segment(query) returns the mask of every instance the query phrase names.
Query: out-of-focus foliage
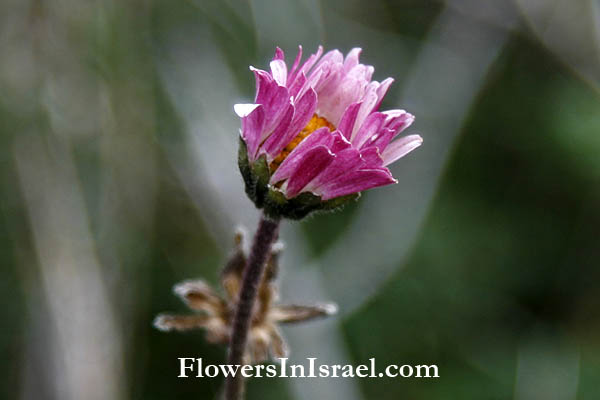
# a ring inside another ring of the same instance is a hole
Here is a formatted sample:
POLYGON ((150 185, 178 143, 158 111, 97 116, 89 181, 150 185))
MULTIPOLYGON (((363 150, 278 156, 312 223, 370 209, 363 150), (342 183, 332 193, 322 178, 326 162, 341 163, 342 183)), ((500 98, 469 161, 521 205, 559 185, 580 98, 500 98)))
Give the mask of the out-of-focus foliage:
POLYGON ((333 300, 340 304, 340 317, 288 330, 293 362, 316 356, 320 362, 360 364, 375 356, 378 364, 439 364, 441 379, 252 379, 248 398, 279 399, 441 399, 592 400, 600 398, 600 179, 600 8, 597 1, 526 0, 510 2, 466 1, 345 1, 191 0, 77 1, 5 0, 0 7, 0 239, 2 326, 0 333, 0 399, 123 399, 216 398, 223 378, 178 379, 178 357, 203 357, 205 364, 224 363, 224 349, 205 343, 202 334, 165 334, 151 328, 157 312, 184 310, 170 290, 179 281, 200 276, 215 284, 237 223, 253 229, 258 213, 246 198, 235 160, 239 122, 231 110, 234 103, 252 99, 254 82, 247 65, 265 68, 276 44, 292 55, 300 43, 311 53, 319 43, 344 50, 363 46, 363 61, 376 66, 375 79, 396 78, 383 108, 406 108, 418 117, 412 129, 425 137, 424 146, 392 167, 401 184, 367 193, 340 213, 323 215, 283 227, 282 238, 289 246, 282 261, 282 301, 333 300))

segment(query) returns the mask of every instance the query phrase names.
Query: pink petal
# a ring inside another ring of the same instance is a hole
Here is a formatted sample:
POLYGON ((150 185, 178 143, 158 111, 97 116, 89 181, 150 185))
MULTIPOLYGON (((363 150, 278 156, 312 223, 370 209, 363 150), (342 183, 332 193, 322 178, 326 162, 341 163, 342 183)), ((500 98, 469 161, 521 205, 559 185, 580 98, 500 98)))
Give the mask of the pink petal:
POLYGON ((263 105, 257 105, 257 107, 248 114, 242 118, 242 130, 241 128, 242 137, 246 143, 250 161, 254 161, 257 150, 260 143, 260 139, 265 121, 265 115, 263 105))
POLYGON ((373 136, 378 133, 380 129, 385 121, 387 117, 385 114, 378 112, 374 112, 367 117, 365 121, 359 129, 356 134, 352 141, 353 146, 357 148, 361 148, 364 143, 373 136))
POLYGON ((284 116, 284 112, 288 109, 290 101, 289 93, 285 86, 279 86, 274 83, 270 94, 272 95, 263 103, 266 121, 265 123, 263 140, 267 136, 277 127, 284 116))
POLYGON ((319 58, 320 58, 323 52, 323 47, 319 45, 317 52, 308 57, 308 58, 304 63, 298 70, 298 74, 303 73, 308 74, 308 72, 319 58))
POLYGON ((389 144, 387 148, 383 151, 382 156, 384 163, 384 167, 392 163, 407 154, 411 151, 418 147, 422 144, 423 140, 419 135, 410 135, 396 140, 389 144))
POLYGON ((263 104, 270 97, 270 93, 274 85, 274 81, 271 75, 267 72, 263 70, 258 69, 251 66, 250 70, 254 73, 256 82, 256 88, 255 103, 263 104))
POLYGON ((330 183, 343 174, 348 173, 355 169, 358 169, 362 162, 361 155, 355 148, 349 148, 335 154, 335 159, 304 188, 309 191, 313 191, 318 190, 319 187, 326 185, 330 183))
POLYGON ((348 76, 357 79, 362 80, 368 83, 371 79, 372 75, 374 71, 374 67, 361 64, 358 64, 349 71, 347 73, 348 76))
POLYGON ((314 69, 311 75, 319 73, 319 79, 315 80, 314 84, 312 86, 318 94, 322 94, 326 92, 333 92, 340 82, 343 75, 343 65, 339 63, 331 62, 327 62, 314 69))
POLYGON ((303 85, 298 91, 298 93, 295 97, 295 98, 303 96, 307 91, 315 89, 313 89, 321 78, 323 72, 324 71, 320 70, 315 73, 311 74, 306 80, 303 85))
POLYGON ((365 148, 376 147, 381 153, 386 148, 395 135, 396 133, 394 130, 386 128, 382 128, 378 133, 370 138, 361 148, 365 148))
POLYGON ((375 106, 374 105, 374 110, 377 110, 381 104, 382 101, 389 88, 394 81, 394 79, 392 78, 387 78, 379 84, 379 86, 377 89, 376 93, 378 97, 378 100, 375 106))
POLYGON ((273 59, 274 60, 284 60, 285 58, 285 57, 284 53, 282 49, 278 47, 276 47, 275 53, 273 59))
POLYGON ((329 147, 331 151, 335 154, 352 146, 350 142, 337 130, 333 132, 332 133, 333 141, 329 147))
POLYGON ((289 129, 295 133, 289 140, 291 141, 308 123, 312 117, 315 112, 316 107, 317 103, 317 95, 311 88, 301 97, 294 104, 294 110, 295 108, 294 116, 292 122, 289 129))
POLYGON ((290 126, 294 113, 294 108, 292 104, 289 104, 278 125, 270 136, 266 139, 261 147, 261 154, 268 154, 270 162, 290 141, 289 136, 294 132, 290 130, 290 126))
POLYGON ((338 125, 338 130, 348 139, 350 139, 353 128, 361 103, 357 102, 349 105, 344 112, 338 125))
MULTIPOLYGON (((365 84, 364 81, 353 79, 346 79, 342 81, 334 80, 335 86, 319 91, 319 114, 326 118, 335 125, 338 125, 345 111, 352 103, 359 102, 363 96, 365 84)), ((360 106, 354 128, 355 130, 364 106, 364 102, 360 106)))
POLYGON ((375 67, 368 65, 365 71, 364 78, 365 80, 370 81, 374 72, 374 68, 375 67))
POLYGON ((268 136, 279 123, 289 102, 289 93, 286 87, 278 84, 268 72, 251 67, 250 68, 255 74, 257 88, 255 100, 255 103, 264 105, 265 118, 264 137, 268 136))
POLYGON ((315 131, 297 145, 295 149, 290 153, 271 177, 270 183, 274 184, 282 180, 289 178, 299 162, 303 158, 304 154, 313 148, 319 146, 329 147, 333 141, 333 137, 326 126, 315 131))
POLYGON ((347 73, 359 63, 359 57, 363 49, 359 48, 353 48, 347 55, 344 61, 344 72, 347 73))
POLYGON ((288 181, 285 190, 286 197, 290 198, 294 197, 302 191, 307 184, 311 181, 329 165, 334 160, 335 156, 324 146, 318 146, 306 152, 302 158, 297 164, 288 181))
POLYGON ((383 152, 389 144, 393 138, 409 126, 414 120, 414 116, 402 110, 392 110, 383 112, 388 116, 383 127, 379 132, 363 145, 363 148, 374 146, 378 148, 380 152, 383 152))
POLYGON ((271 72, 273 77, 277 83, 281 86, 286 86, 287 76, 287 66, 283 59, 274 59, 270 64, 271 72))
POLYGON ((351 142, 354 143, 354 139, 359 129, 367 117, 372 111, 374 106, 377 102, 376 87, 375 82, 372 82, 368 87, 363 99, 361 106, 358 112, 353 131, 351 137, 351 142))
POLYGON ((317 70, 323 65, 327 63, 343 64, 344 59, 343 55, 339 50, 335 49, 331 50, 324 55, 323 56, 319 61, 319 62, 315 67, 315 71, 317 70))
POLYGON ((303 50, 301 45, 298 46, 299 49, 291 69, 289 74, 288 77, 288 83, 291 83, 295 81, 298 66, 302 57, 303 50))
POLYGON ((383 112, 388 116, 388 118, 385 123, 385 127, 392 130, 397 134, 401 132, 408 127, 413 123, 415 119, 413 115, 403 110, 391 110, 383 112))
POLYGON ((307 79, 305 74, 304 73, 300 73, 297 77, 292 80, 292 78, 288 79, 288 89, 290 97, 295 98, 297 98, 301 89, 305 87, 307 79), (294 83, 289 83, 292 82, 294 83))
POLYGON ((380 169, 356 170, 342 175, 332 182, 317 189, 317 194, 321 195, 323 200, 327 200, 376 187, 391 184, 397 182, 386 168, 380 169))
POLYGON ((365 150, 361 150, 360 155, 361 155, 362 163, 360 169, 377 169, 383 167, 383 160, 378 149, 375 147, 371 147, 365 150))

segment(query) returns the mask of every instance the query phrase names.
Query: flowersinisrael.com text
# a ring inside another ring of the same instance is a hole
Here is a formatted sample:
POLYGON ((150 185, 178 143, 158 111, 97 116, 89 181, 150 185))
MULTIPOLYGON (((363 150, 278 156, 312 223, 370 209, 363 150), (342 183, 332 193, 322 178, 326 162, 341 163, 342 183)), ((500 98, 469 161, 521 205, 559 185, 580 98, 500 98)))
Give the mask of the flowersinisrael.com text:
POLYGON ((315 378, 320 377, 325 378, 329 377, 336 378, 340 377, 347 378, 357 377, 362 378, 381 378, 386 377, 397 378, 439 378, 439 370, 437 365, 403 365, 391 364, 380 370, 377 369, 375 358, 370 358, 368 364, 355 365, 319 364, 316 358, 307 358, 307 364, 288 364, 288 358, 279 358, 280 364, 235 365, 223 364, 218 365, 210 364, 204 365, 202 358, 190 358, 184 357, 179 359, 179 378, 185 378, 192 377, 203 378, 207 377, 211 378, 220 375, 225 377, 241 375, 246 378, 255 377, 268 377, 315 378))

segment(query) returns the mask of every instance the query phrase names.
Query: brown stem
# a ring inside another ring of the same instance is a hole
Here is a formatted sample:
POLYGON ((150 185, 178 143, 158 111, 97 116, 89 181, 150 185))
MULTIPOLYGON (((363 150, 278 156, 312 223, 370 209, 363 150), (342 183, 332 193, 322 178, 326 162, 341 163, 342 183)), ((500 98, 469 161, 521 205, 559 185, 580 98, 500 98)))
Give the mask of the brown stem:
MULTIPOLYGON (((251 251, 243 275, 243 280, 235 313, 229 346, 228 365, 241 365, 246 347, 248 332, 250 327, 253 307, 257 296, 258 288, 265 270, 265 265, 273 243, 276 239, 280 220, 267 219, 263 214, 253 240, 251 251)), ((243 377, 237 373, 235 377, 227 376, 225 383, 225 400, 239 400, 243 399, 244 386, 243 377)))

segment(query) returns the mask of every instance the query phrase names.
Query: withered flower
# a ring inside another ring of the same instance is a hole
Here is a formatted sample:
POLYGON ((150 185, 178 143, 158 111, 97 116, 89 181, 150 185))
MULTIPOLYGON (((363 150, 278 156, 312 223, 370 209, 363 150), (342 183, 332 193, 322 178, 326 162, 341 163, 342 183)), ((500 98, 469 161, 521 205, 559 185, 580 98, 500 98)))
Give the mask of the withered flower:
MULTIPOLYGON (((208 342, 219 344, 228 344, 239 292, 242 285, 243 271, 247 261, 247 256, 244 250, 244 235, 242 231, 238 231, 235 236, 235 250, 223 270, 221 276, 221 284, 224 290, 224 297, 202 280, 188 280, 175 285, 174 291, 186 304, 189 308, 199 313, 186 315, 159 314, 154 321, 154 326, 163 331, 186 331, 204 328, 208 342)), ((334 314, 337 310, 336 304, 328 303, 312 305, 283 305, 278 303, 278 292, 276 282, 279 266, 279 257, 283 248, 279 241, 272 246, 254 307, 244 359, 245 364, 258 363, 287 356, 288 348, 279 328, 279 323, 296 323, 334 314)))

